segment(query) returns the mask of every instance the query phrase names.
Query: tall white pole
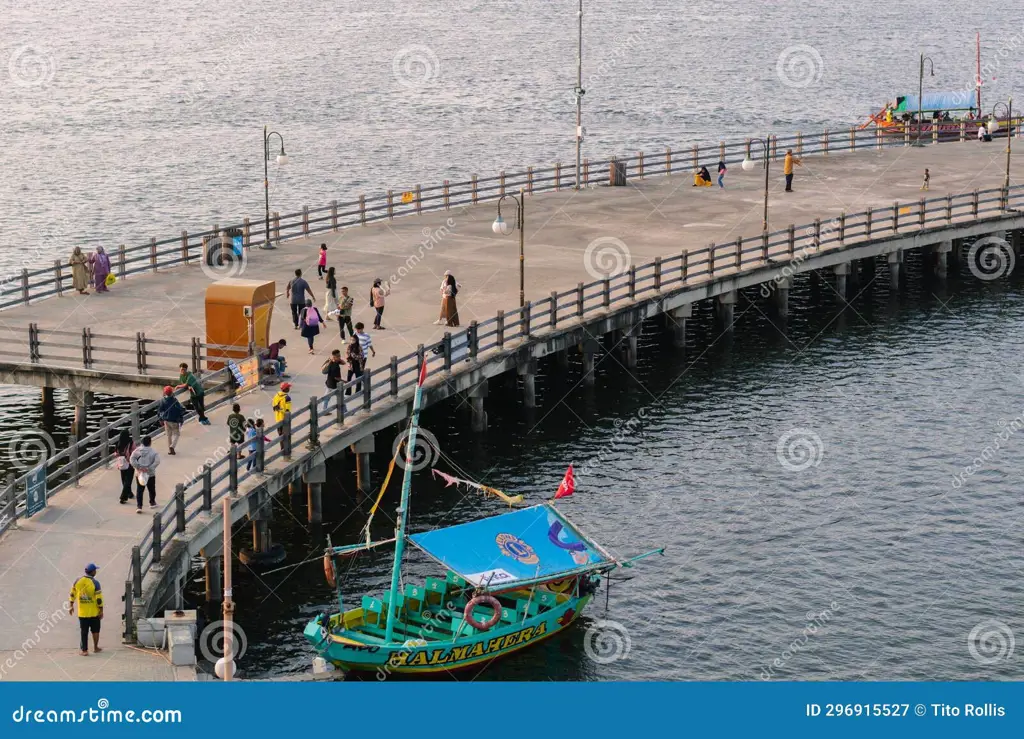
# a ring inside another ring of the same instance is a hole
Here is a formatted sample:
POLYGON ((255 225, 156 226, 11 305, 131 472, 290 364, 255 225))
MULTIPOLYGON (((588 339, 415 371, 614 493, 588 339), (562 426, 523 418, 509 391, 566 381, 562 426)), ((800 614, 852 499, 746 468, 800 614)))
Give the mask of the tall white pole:
POLYGON ((583 0, 579 0, 578 19, 578 43, 577 66, 577 83, 575 91, 576 103, 576 168, 575 189, 579 190, 582 185, 581 174, 582 158, 581 154, 583 133, 582 124, 582 97, 584 93, 582 86, 582 64, 583 42, 583 0))
POLYGON ((231 502, 227 495, 223 501, 222 513, 223 523, 223 567, 224 587, 223 610, 223 631, 224 635, 223 644, 223 681, 231 681, 235 670, 233 638, 233 613, 234 609, 232 579, 231 502))

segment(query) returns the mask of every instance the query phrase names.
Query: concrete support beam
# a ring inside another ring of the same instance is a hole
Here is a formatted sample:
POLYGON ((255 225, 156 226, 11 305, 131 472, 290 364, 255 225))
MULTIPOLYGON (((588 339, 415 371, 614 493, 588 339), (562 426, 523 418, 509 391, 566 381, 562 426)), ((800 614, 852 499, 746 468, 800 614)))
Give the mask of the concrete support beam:
POLYGON ((1024 230, 1016 229, 1008 232, 1009 240, 1018 264, 1019 264, 1022 257, 1024 257, 1024 230))
POLYGON ((666 325, 672 332, 672 339, 673 345, 677 348, 685 348, 686 340, 686 328, 687 320, 692 317, 692 304, 686 304, 665 314, 666 321, 666 325))
POLYGON ((252 525, 253 551, 260 553, 265 553, 269 552, 272 544, 271 536, 270 521, 263 519, 252 520, 252 525))
POLYGON ((903 254, 901 250, 887 254, 887 259, 890 272, 890 288, 893 290, 899 290, 900 276, 903 266, 903 254))
POLYGON ((221 602, 223 591, 222 571, 223 557, 218 555, 208 556, 204 551, 205 563, 205 592, 207 603, 214 603, 221 602))
POLYGON ((87 411, 94 401, 94 394, 90 391, 85 391, 73 390, 69 392, 69 401, 74 405, 74 417, 72 426, 73 434, 76 439, 80 439, 87 435, 87 411))
POLYGON ((953 267, 958 269, 962 258, 963 244, 963 239, 952 239, 952 249, 949 254, 949 266, 953 267))
POLYGON ((719 322, 724 330, 729 331, 733 330, 734 318, 734 308, 738 298, 736 291, 731 291, 718 296, 717 305, 719 322))
POLYGON ((559 370, 566 371, 569 367, 569 358, 568 351, 564 349, 555 352, 554 358, 556 366, 559 370))
POLYGON ((792 286, 792 277, 784 277, 776 281, 772 297, 773 301, 773 307, 776 315, 782 318, 789 316, 788 299, 789 292, 792 286))
MULTIPOLYGON (((475 432, 481 432, 487 430, 487 414, 485 408, 485 399, 488 395, 488 383, 486 379, 467 392, 467 396, 470 400, 471 416, 471 430, 475 432)), ((561 354, 565 354, 564 350, 561 354)))
POLYGON ((943 279, 947 278, 949 256, 952 251, 953 247, 952 241, 944 241, 932 246, 934 258, 934 272, 937 278, 943 279))
POLYGON ((836 290, 838 299, 842 302, 846 302, 848 285, 847 283, 850 272, 850 263, 846 262, 837 265, 833 268, 836 279, 836 290))
POLYGON ((370 455, 374 450, 374 438, 371 434, 352 445, 351 450, 356 456, 356 467, 357 487, 360 491, 369 492, 371 488, 370 467, 370 455))
MULTIPOLYGON (((326 464, 320 464, 303 473, 302 480, 306 484, 307 504, 307 518, 309 523, 318 523, 322 521, 322 485, 327 480, 326 464)), ((302 482, 293 482, 292 487, 298 486, 298 491, 302 491, 302 482)), ((373 437, 369 436, 371 444, 371 450, 373 437)), ((357 454, 357 471, 359 457, 357 454)))
POLYGON ((623 331, 622 347, 624 363, 627 368, 636 368, 638 361, 638 341, 642 328, 642 324, 636 324, 631 329, 623 331))
POLYGON ((524 406, 528 408, 536 408, 536 399, 535 380, 537 369, 537 360, 531 360, 517 366, 517 373, 522 380, 524 406))
POLYGON ((300 496, 303 494, 304 490, 303 482, 300 480, 295 480, 289 483, 289 491, 290 495, 296 496, 300 496))
POLYGON ((583 343, 581 348, 583 360, 583 372, 582 383, 586 386, 593 386, 596 382, 596 356, 601 350, 600 340, 592 338, 587 338, 583 343))
POLYGON ((54 389, 51 387, 43 387, 41 390, 41 396, 42 408, 44 416, 52 416, 54 413, 54 389))

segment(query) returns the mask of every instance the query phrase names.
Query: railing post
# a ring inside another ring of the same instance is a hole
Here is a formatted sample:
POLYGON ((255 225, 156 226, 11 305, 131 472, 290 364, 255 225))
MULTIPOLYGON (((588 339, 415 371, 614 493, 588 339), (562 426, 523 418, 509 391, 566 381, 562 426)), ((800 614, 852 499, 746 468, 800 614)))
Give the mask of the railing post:
POLYGON ((531 332, 531 323, 532 301, 526 301, 522 308, 521 312, 522 318, 520 335, 527 338, 531 332))
POLYGON ((946 219, 948 223, 952 223, 953 197, 952 193, 948 194, 947 193, 945 211, 946 209, 946 219))
POLYGON ((141 374, 146 374, 148 367, 148 357, 147 342, 145 332, 139 332, 137 335, 137 359, 138 369, 141 374))
POLYGON ((827 127, 824 129, 823 144, 823 155, 827 156, 829 149, 829 130, 827 127))
POLYGON ((660 256, 654 258, 654 290, 660 293, 662 278, 662 260, 660 256))
POLYGON ((110 461, 110 447, 111 443, 110 434, 110 426, 108 421, 104 420, 101 425, 100 434, 100 461, 105 464, 110 461))
POLYGON ((752 143, 752 139, 748 138, 745 143, 745 159, 751 159, 752 143))
POLYGON ((640 179, 644 179, 644 156, 642 151, 639 151, 637 155, 638 157, 638 174, 640 179))
POLYGON ((162 530, 161 513, 157 512, 153 514, 152 525, 152 547, 151 560, 153 564, 160 564, 162 555, 162 540, 161 542, 162 530))
POLYGON ((197 337, 191 337, 191 367, 193 372, 198 374, 200 368, 202 352, 201 346, 201 340, 197 337))
POLYGON ((866 210, 866 224, 865 222, 866 237, 870 238, 872 234, 872 223, 873 209, 869 206, 866 210))
POLYGON ((389 220, 392 220, 394 216, 394 199, 392 190, 388 190, 386 195, 387 203, 387 216, 389 220))
POLYGON ((501 170, 499 173, 499 197, 504 196, 506 193, 505 185, 506 177, 505 170, 501 170))
POLYGON ((496 341, 499 349, 503 347, 504 343, 504 333, 505 329, 504 310, 498 310, 496 316, 496 341))
POLYGON ((715 242, 711 242, 707 247, 708 255, 708 264, 709 276, 714 277, 716 258, 716 250, 717 248, 715 242))
POLYGON ((137 446, 141 444, 141 409, 139 400, 132 400, 131 407, 130 418, 132 439, 133 443, 137 446))
POLYGON ((422 205, 421 184, 416 184, 414 192, 415 203, 415 207, 417 214, 422 213, 422 205))
POLYGON ((450 209, 450 184, 448 179, 443 180, 443 197, 444 207, 446 211, 450 209))
POLYGON ((553 328, 556 327, 558 318, 557 313, 557 291, 552 291, 550 295, 549 327, 553 328))
POLYGON ((390 359, 390 369, 391 393, 392 397, 397 397, 399 390, 398 361, 398 356, 392 355, 390 359))
POLYGON ((771 157, 772 161, 778 161, 778 142, 776 136, 769 136, 769 139, 771 151, 771 157))
POLYGON ((63 284, 62 265, 60 259, 56 259, 54 262, 54 276, 55 286, 58 297, 63 296, 63 284))
POLYGON ((80 468, 80 451, 79 442, 71 443, 68 448, 71 465, 71 474, 74 481, 74 485, 76 488, 79 484, 80 468))
POLYGON ((608 308, 610 305, 611 283, 611 279, 607 276, 603 281, 603 298, 602 303, 605 308, 608 308))
POLYGON ((724 161, 726 152, 726 145, 724 141, 720 141, 719 146, 719 159, 724 161))
POLYGON ((21 271, 21 284, 22 300, 24 304, 29 305, 29 281, 27 268, 23 268, 21 271))
POLYGON ((816 251, 820 250, 821 242, 821 223, 820 218, 816 218, 814 221, 813 243, 816 251))
POLYGON ((422 367, 426 357, 426 352, 425 348, 423 344, 417 345, 416 354, 417 359, 416 363, 417 373, 421 367, 422 367))
POLYGON ((281 220, 279 212, 272 212, 272 228, 274 241, 279 243, 281 239, 281 220))
POLYGON ((797 157, 801 156, 803 153, 803 138, 802 133, 798 131, 796 135, 797 139, 796 147, 797 151, 797 157))
POLYGON ((340 383, 335 392, 336 396, 336 424, 339 428, 344 426, 346 410, 345 402, 344 385, 340 383))
POLYGON ((533 167, 528 165, 527 170, 527 179, 526 192, 533 194, 533 167))
POLYGON ((157 255, 156 238, 151 236, 150 243, 150 260, 151 268, 152 272, 156 273, 158 268, 157 259, 157 255))
POLYGON ((263 433, 258 429, 255 439, 256 443, 255 455, 253 469, 258 474, 263 474, 265 467, 265 463, 266 441, 263 433))
POLYGON ((185 493, 183 483, 177 483, 175 487, 174 495, 176 518, 176 533, 181 534, 185 532, 186 526, 185 493))
POLYGON ((189 239, 187 230, 181 230, 181 256, 182 260, 185 265, 189 265, 189 239))
POLYGON ((141 597, 142 591, 141 549, 138 545, 132 546, 131 557, 131 566, 132 594, 136 597, 141 597))
POLYGON ((972 212, 973 216, 977 217, 979 213, 979 191, 977 188, 973 191, 972 200, 972 212))
POLYGON ((739 270, 741 264, 741 260, 743 239, 742 237, 737 237, 735 244, 734 259, 734 269, 739 270))
POLYGON ((666 176, 671 174, 672 164, 672 151, 670 147, 666 147, 665 158, 665 172, 666 176))
POLYGON ((292 418, 292 411, 285 411, 282 421, 281 432, 281 439, 282 455, 285 460, 292 458, 293 445, 292 418))
POLYGON ((966 139, 966 122, 961 120, 959 128, 959 141, 963 143, 966 139))
POLYGON ((467 336, 469 356, 471 360, 476 361, 479 353, 478 322, 473 319, 470 323, 467 336))
POLYGON ((367 411, 371 409, 372 401, 372 370, 368 368, 364 370, 363 379, 363 408, 367 411))
POLYGON ((332 230, 336 232, 339 228, 338 223, 338 202, 336 199, 331 201, 331 214, 332 230))
POLYGON ((83 368, 90 368, 90 333, 88 328, 82 328, 82 356, 83 368))
POLYGON ((29 354, 30 362, 35 363, 39 363, 41 354, 40 350, 39 331, 37 323, 29 323, 29 354))
POLYGON ((904 125, 904 146, 909 146, 911 138, 911 128, 909 124, 904 125))
POLYGON ((1005 211, 1009 209, 1009 190, 1005 185, 1000 188, 1000 194, 1001 210, 1005 211))
POLYGON ((118 277, 122 279, 126 276, 126 249, 125 244, 120 244, 118 250, 118 277))
POLYGON ((792 259, 795 255, 795 224, 789 224, 787 231, 787 240, 788 256, 792 259))
POLYGON ((245 217, 243 220, 243 246, 246 250, 251 247, 251 224, 249 218, 245 217))
POLYGON ((204 464, 202 472, 202 511, 208 512, 212 511, 212 468, 210 464, 204 464))
POLYGON ((555 166, 555 190, 558 191, 560 190, 561 170, 561 163, 556 161, 555 166))
POLYGON ((938 122, 933 122, 932 127, 932 143, 938 143, 939 139, 939 126, 938 122))
POLYGON ((856 130, 854 127, 850 127, 849 131, 850 139, 850 150, 855 152, 856 148, 856 130))
POLYGON ((450 372, 452 367, 452 341, 450 332, 444 332, 442 340, 442 346, 444 362, 444 372, 450 372))
POLYGON ((366 208, 365 195, 361 194, 359 197, 360 223, 363 226, 365 226, 367 221, 366 208))
POLYGON ((926 220, 926 199, 922 197, 919 200, 919 226, 924 227, 926 220))
POLYGON ((126 580, 124 594, 122 598, 124 605, 123 621, 124 627, 122 639, 125 644, 131 644, 136 642, 135 626, 134 619, 134 599, 133 582, 130 580, 126 580))
POLYGON ((882 133, 882 129, 876 126, 875 131, 876 149, 880 151, 883 147, 882 133))
POLYGON ((697 144, 692 145, 692 166, 695 171, 699 169, 699 149, 697 144))
POLYGON ((478 191, 477 174, 471 174, 471 202, 475 205, 478 201, 478 191))
POLYGON ((627 294, 630 301, 635 300, 636 292, 636 269, 634 265, 629 266, 627 276, 627 294))
POLYGON ((584 316, 584 282, 579 282, 577 286, 577 293, 576 298, 577 310, 576 314, 580 317, 584 316))
POLYGON ((309 433, 307 441, 307 448, 314 449, 319 446, 319 430, 318 399, 315 395, 310 397, 309 404, 309 433))
POLYGON ((769 236, 768 231, 763 231, 761 238, 762 243, 761 246, 761 260, 766 263, 768 262, 769 236))
MULTIPOLYGON (((235 445, 232 445, 232 450, 236 452, 231 455, 229 461, 229 496, 235 496, 238 494, 238 479, 239 475, 238 466, 238 459, 235 445)), ((257 437, 259 437, 260 433, 257 433, 257 437)))
POLYGON ((302 232, 305 237, 309 235, 309 205, 303 205, 302 210, 302 232))
POLYGON ((894 201, 892 209, 892 230, 895 234, 898 230, 899 224, 899 201, 894 201))

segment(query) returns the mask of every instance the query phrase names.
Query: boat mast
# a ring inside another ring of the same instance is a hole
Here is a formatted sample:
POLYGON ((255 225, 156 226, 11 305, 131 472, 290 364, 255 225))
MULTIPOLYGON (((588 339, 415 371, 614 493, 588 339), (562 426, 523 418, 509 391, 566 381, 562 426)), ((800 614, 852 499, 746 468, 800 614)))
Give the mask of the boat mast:
POLYGON ((413 456, 416 442, 423 384, 426 378, 427 362, 424 358, 421 368, 419 378, 414 397, 409 432, 406 442, 406 458, 400 504, 396 512, 395 554, 390 587, 385 635, 385 641, 389 644, 393 641, 394 624, 397 619, 398 607, 398 596, 402 557, 404 549, 407 514, 414 460, 413 456))

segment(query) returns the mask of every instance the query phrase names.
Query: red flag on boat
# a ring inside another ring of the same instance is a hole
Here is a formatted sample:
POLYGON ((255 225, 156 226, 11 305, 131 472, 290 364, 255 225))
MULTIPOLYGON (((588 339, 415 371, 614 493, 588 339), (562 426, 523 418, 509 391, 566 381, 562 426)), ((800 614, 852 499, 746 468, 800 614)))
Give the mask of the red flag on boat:
POLYGON ((427 373, 427 362, 425 358, 422 363, 418 381, 418 386, 422 387, 425 382, 426 377, 427 373))
POLYGON ((572 465, 569 465, 564 477, 558 488, 554 497, 556 500, 562 498, 569 497, 574 493, 575 487, 574 474, 572 465))

